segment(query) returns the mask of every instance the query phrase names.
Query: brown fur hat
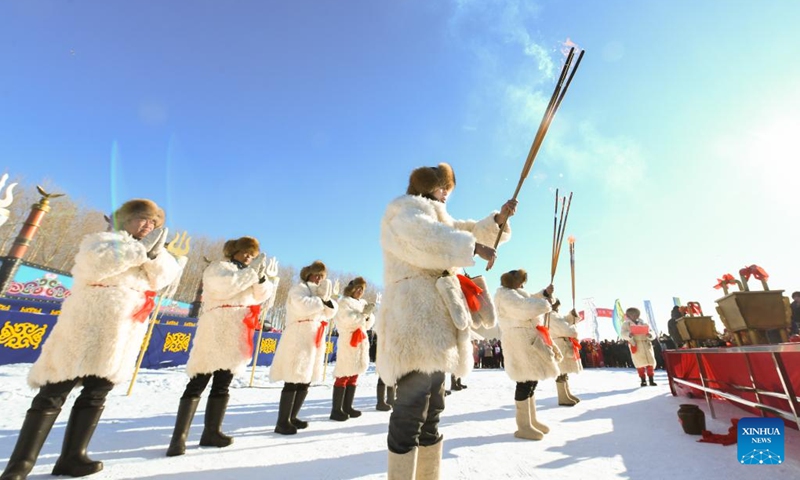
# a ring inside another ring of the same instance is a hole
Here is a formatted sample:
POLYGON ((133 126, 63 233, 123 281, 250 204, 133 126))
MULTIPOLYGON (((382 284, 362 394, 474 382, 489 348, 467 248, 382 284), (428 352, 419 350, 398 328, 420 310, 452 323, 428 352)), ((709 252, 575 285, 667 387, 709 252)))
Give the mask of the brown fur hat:
POLYGON ((321 261, 318 260, 313 262, 313 263, 302 268, 300 272, 300 277, 303 282, 308 281, 310 275, 315 274, 321 274, 326 277, 327 272, 325 264, 321 261))
POLYGON ((360 286, 366 291, 367 283, 364 278, 359 276, 352 280, 345 286, 344 291, 344 296, 352 296, 355 290, 360 286))
POLYGON ((126 202, 117 209, 112 215, 114 228, 116 230, 120 230, 124 229, 124 224, 131 219, 139 217, 148 219, 152 219, 156 221, 156 228, 160 227, 164 224, 165 218, 165 212, 154 202, 147 199, 133 199, 126 202))
POLYGON ((441 187, 451 191, 456 185, 456 181, 454 172, 451 166, 446 163, 441 163, 436 167, 420 167, 412 171, 409 179, 409 183, 406 194, 411 195, 420 195, 425 196, 430 194, 441 187))
POLYGON ((239 252, 243 251, 248 252, 253 256, 257 255, 260 251, 260 246, 258 240, 253 237, 245 236, 238 239, 226 241, 223 247, 223 254, 227 259, 231 259, 239 252))
POLYGON ((521 287, 527 280, 527 272, 522 269, 512 270, 501 275, 501 285, 506 288, 512 289, 516 289, 521 287))

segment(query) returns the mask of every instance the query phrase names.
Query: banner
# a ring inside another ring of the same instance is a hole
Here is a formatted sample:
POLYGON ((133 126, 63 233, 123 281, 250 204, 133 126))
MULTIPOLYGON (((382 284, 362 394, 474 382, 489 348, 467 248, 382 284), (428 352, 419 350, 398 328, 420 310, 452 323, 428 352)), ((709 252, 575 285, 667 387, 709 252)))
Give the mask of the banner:
POLYGON ((624 322, 625 316, 624 310, 623 310, 619 299, 616 299, 612 317, 613 326, 618 336, 620 335, 622 324, 624 322))
POLYGON ((654 333, 654 334, 657 339, 660 335, 660 333, 655 320, 655 316, 652 307, 651 301, 645 299, 644 306, 650 327, 654 333))
POLYGON ((592 338, 596 341, 600 341, 599 328, 597 319, 598 315, 598 310, 595 305, 593 298, 585 298, 585 303, 591 315, 591 319, 589 324, 589 328, 592 335, 592 338))

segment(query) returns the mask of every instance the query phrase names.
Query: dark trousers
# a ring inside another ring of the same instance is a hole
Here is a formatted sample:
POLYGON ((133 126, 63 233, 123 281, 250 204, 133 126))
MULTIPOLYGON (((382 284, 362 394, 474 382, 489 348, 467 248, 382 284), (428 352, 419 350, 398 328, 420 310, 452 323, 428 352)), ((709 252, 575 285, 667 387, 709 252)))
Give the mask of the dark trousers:
POLYGON ((528 381, 524 382, 517 382, 515 392, 515 401, 521 401, 526 400, 534 395, 535 388, 537 387, 539 381, 528 381))
POLYGON ((217 397, 228 396, 230 383, 232 382, 233 374, 230 370, 218 370, 211 374, 199 374, 194 376, 189 380, 181 399, 194 398, 199 398, 213 376, 213 380, 209 397, 217 397))
POLYGON ((55 383, 48 383, 42 386, 37 394, 34 398, 31 405, 31 410, 38 410, 61 409, 71 391, 78 385, 82 384, 83 388, 80 394, 76 400, 74 406, 79 408, 90 407, 100 407, 104 405, 105 399, 114 386, 112 382, 104 378, 91 375, 55 383))
POLYGON ((442 438, 438 431, 439 416, 445 407, 444 399, 445 395, 445 372, 427 374, 414 371, 397 380, 396 397, 390 420, 388 438, 388 447, 391 452, 399 454, 407 453, 417 446, 430 446, 439 442, 442 438))

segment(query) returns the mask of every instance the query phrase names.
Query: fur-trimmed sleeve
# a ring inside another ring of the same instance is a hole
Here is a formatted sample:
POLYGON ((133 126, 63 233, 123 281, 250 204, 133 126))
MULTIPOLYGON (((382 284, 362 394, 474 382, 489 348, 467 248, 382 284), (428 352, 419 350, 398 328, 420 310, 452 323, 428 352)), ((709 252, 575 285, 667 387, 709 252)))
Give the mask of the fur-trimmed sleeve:
POLYGON ((625 320, 622 324, 620 330, 620 337, 628 341, 633 341, 633 337, 630 333, 630 330, 631 322, 627 320, 625 320))
POLYGON ((89 282, 99 281, 116 276, 132 268, 140 266, 149 260, 144 245, 127 235, 116 232, 104 232, 87 235, 81 243, 78 254, 76 255, 73 273, 75 277, 80 277, 89 282))
POLYGON ((203 277, 203 289, 213 294, 213 297, 217 299, 226 299, 233 298, 250 288, 259 281, 255 270, 250 268, 238 269, 235 265, 230 262, 215 262, 208 266, 204 272, 203 277))
MULTIPOLYGON (((460 221, 455 221, 454 228, 471 232, 476 239, 477 242, 489 246, 493 246, 499 232, 500 228, 493 218, 501 212, 497 211, 493 211, 489 216, 479 221, 470 220, 460 221)), ((510 221, 507 221, 500 239, 500 244, 507 242, 510 238, 511 234, 510 221)))
POLYGON ((156 258, 145 262, 142 267, 146 274, 150 283, 151 289, 158 291, 171 284, 183 270, 175 257, 164 249, 156 258))
POLYGON ((569 323, 569 320, 565 317, 551 312, 550 319, 550 332, 552 337, 558 337, 577 338, 577 327, 574 325, 569 323))
POLYGON ((499 298, 497 302, 498 306, 502 302, 504 314, 511 318, 521 320, 532 320, 551 311, 551 307, 548 301, 543 299, 523 295, 521 290, 501 289, 498 293, 499 298))
POLYGON ((335 321, 337 328, 348 330, 354 330, 359 328, 370 329, 374 322, 374 314, 364 315, 363 310, 367 303, 367 301, 344 298, 339 303, 339 310, 336 316, 335 321))
POLYGON ((405 262, 422 269, 443 270, 455 267, 469 267, 474 265, 475 238, 471 233, 451 227, 441 222, 435 217, 421 208, 416 208, 410 200, 392 213, 388 221, 384 223, 381 238, 382 246, 393 255, 405 262))
POLYGON ((253 295, 254 299, 257 304, 261 304, 271 299, 275 294, 275 288, 273 283, 267 280, 262 283, 256 282, 252 287, 253 295))
MULTIPOLYGON (((328 308, 318 296, 312 294, 309 288, 304 284, 295 284, 288 293, 287 308, 291 308, 293 316, 296 320, 302 320, 309 319, 321 314, 328 308)), ((335 306, 336 304, 332 301, 335 306)))

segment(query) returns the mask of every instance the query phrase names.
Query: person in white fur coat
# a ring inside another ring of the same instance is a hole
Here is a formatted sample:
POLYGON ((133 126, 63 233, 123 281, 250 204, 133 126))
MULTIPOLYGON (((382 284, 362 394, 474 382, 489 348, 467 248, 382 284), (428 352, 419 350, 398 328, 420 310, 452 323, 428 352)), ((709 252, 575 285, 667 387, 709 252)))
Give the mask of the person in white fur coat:
POLYGON ((549 330, 554 344, 560 351, 563 358, 558 364, 560 374, 556 379, 556 384, 558 395, 558 404, 562 406, 573 406, 580 402, 579 398, 572 394, 569 387, 569 374, 582 372, 582 366, 580 356, 580 344, 577 339, 578 333, 576 323, 580 320, 577 312, 573 309, 565 316, 558 314, 560 302, 557 298, 552 306, 553 310, 550 315, 549 330))
POLYGON ((528 278, 525 270, 519 269, 504 273, 501 277, 501 286, 494 295, 504 354, 505 372, 516 383, 515 398, 517 430, 514 435, 518 438, 540 440, 551 429, 537 419, 534 393, 539 381, 554 378, 559 375, 560 352, 553 344, 544 322, 546 314, 551 311, 552 285, 540 292, 532 294, 525 291, 523 287, 528 278))
POLYGON ((81 242, 72 272, 73 282, 72 294, 64 300, 59 317, 28 377, 29 386, 40 389, 27 413, 14 450, 0 479, 24 479, 33 467, 40 451, 69 393, 78 385, 84 386, 73 407, 67 425, 61 453, 53 469, 53 475, 86 476, 102 470, 103 464, 88 457, 86 450, 104 409, 105 398, 115 385, 129 378, 135 366, 135 361, 148 327, 147 319, 154 306, 155 292, 171 284, 181 272, 180 264, 164 247, 167 232, 163 227, 164 213, 153 201, 136 198, 125 203, 113 214, 112 231, 89 234, 81 242))
POLYGON ((224 260, 210 264, 203 273, 203 306, 187 364, 186 372, 190 379, 180 400, 173 434, 166 456, 184 455, 187 436, 202 393, 212 380, 211 390, 207 400, 204 422, 204 429, 200 439, 200 446, 227 447, 233 442, 232 438, 222 433, 221 428, 229 400, 229 387, 234 375, 239 374, 253 357, 253 331, 259 326, 261 305, 273 298, 278 278, 267 278, 267 264, 257 239, 248 236, 226 241, 223 247, 224 260))
POLYGON ((631 307, 626 310, 625 319, 620 330, 620 336, 629 342, 629 346, 631 353, 634 366, 637 370, 640 380, 640 385, 643 387, 648 385, 648 383, 645 379, 645 373, 649 380, 649 385, 652 386, 658 385, 654 382, 654 368, 656 364, 655 356, 652 343, 654 337, 651 329, 647 328, 647 334, 636 334, 632 333, 632 327, 636 326, 640 327, 646 327, 647 323, 640 319, 640 312, 637 308, 631 307))
MULTIPOLYGON (((378 343, 376 363, 379 376, 389 385, 397 384, 395 401, 390 419, 388 439, 388 479, 438 479, 442 452, 442 437, 438 431, 439 416, 444 409, 445 371, 464 377, 473 365, 468 319, 452 313, 465 310, 465 298, 459 286, 463 280, 456 276, 462 267, 473 266, 475 254, 492 264, 497 256, 495 250, 487 245, 493 244, 501 227, 515 211, 517 201, 511 200, 481 221, 456 221, 447 213, 446 200, 456 184, 452 167, 442 162, 436 167, 420 167, 411 173, 406 194, 394 200, 388 205, 381 224, 381 241, 384 257, 384 293, 380 320, 376 326, 378 343)), ((511 235, 508 228, 503 234, 503 242, 511 235)))
POLYGON ((270 370, 270 381, 285 381, 281 396, 275 432, 284 435, 296 434, 298 429, 308 428, 308 422, 297 417, 305 399, 311 382, 321 381, 326 348, 325 330, 328 323, 338 312, 338 304, 331 298, 333 289, 331 282, 326 278, 326 265, 320 261, 316 261, 302 268, 300 274, 301 281, 289 290, 286 308, 286 322, 270 370))
POLYGON ((375 319, 373 312, 375 308, 375 303, 368 302, 362 298, 368 282, 361 277, 357 277, 349 282, 345 287, 343 296, 338 303, 338 312, 333 322, 339 334, 334 374, 335 378, 330 419, 338 421, 345 421, 352 417, 357 418, 362 414, 352 406, 357 386, 358 377, 366 372, 369 365, 369 344, 366 333, 373 326, 375 319))

